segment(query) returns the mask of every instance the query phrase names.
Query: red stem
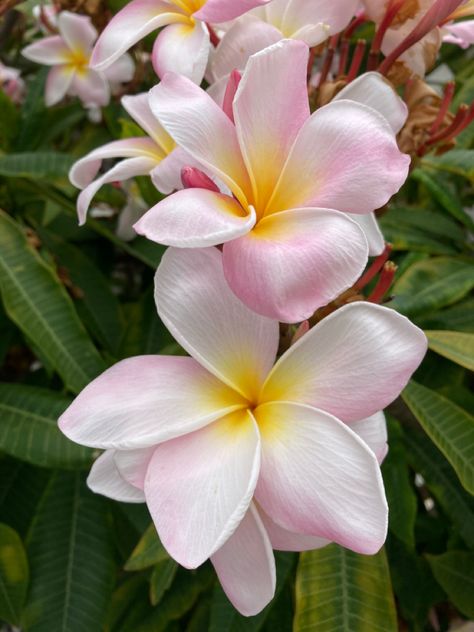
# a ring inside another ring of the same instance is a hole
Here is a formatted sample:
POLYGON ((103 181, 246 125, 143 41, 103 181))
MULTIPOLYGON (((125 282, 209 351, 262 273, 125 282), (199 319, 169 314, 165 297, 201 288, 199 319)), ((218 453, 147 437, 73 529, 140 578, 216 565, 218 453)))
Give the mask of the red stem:
POLYGON ((352 60, 347 76, 348 83, 354 80, 360 68, 364 55, 366 47, 366 41, 362 39, 358 40, 353 54, 352 60))
POLYGON ((440 109, 438 114, 429 131, 431 136, 437 132, 445 117, 451 104, 454 93, 455 87, 455 82, 452 81, 447 83, 445 87, 444 92, 443 98, 440 105, 440 109))
POLYGON ((376 286, 372 292, 367 299, 368 302, 376 303, 380 303, 392 284, 397 268, 396 264, 388 260, 384 265, 379 279, 376 286))
POLYGON ((389 257, 392 250, 392 244, 386 243, 384 250, 381 255, 377 257, 366 271, 355 284, 354 287, 357 290, 361 290, 374 278, 384 265, 387 261, 389 257))

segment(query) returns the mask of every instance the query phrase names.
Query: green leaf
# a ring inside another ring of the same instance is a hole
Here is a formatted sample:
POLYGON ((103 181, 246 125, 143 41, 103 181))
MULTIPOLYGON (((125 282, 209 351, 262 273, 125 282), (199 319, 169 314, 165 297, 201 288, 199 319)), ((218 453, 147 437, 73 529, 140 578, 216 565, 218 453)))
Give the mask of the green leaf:
POLYGON ((474 299, 468 299, 453 306, 429 315, 418 320, 419 325, 425 330, 434 329, 440 329, 456 331, 460 331, 474 333, 474 320, 472 316, 474 312, 474 299))
POLYGON ((389 451, 383 462, 382 470, 387 499, 389 507, 389 529, 410 548, 415 548, 415 537, 414 533, 417 508, 417 499, 410 479, 410 475, 405 454, 405 449, 401 439, 401 431, 398 424, 395 420, 388 418, 389 436, 389 451))
POLYGON ((154 568, 150 580, 150 600, 153 606, 158 604, 167 590, 169 589, 176 575, 178 568, 178 564, 170 558, 159 563, 154 568))
POLYGON ((132 571, 143 570, 168 559, 168 555, 160 541, 153 523, 152 523, 145 532, 132 553, 125 565, 125 570, 132 571))
POLYGON ((302 553, 298 568, 296 586, 296 610, 293 631, 298 632, 302 630, 320 632, 361 632, 374 631, 394 632, 398 629, 389 571, 384 550, 373 556, 359 555, 337 545, 333 544, 318 550, 302 553))
POLYGON ((429 344, 430 349, 472 371, 474 371, 474 334, 468 333, 464 333, 453 331, 433 330, 435 331, 425 331, 429 344))
POLYGON ((474 549, 474 498, 467 493, 460 484, 459 480, 450 464, 424 433, 413 430, 404 433, 403 437, 407 450, 407 457, 413 469, 421 474, 430 492, 453 522, 459 533, 468 546, 474 549))
POLYGON ((431 168, 448 172, 456 175, 460 175, 474 182, 474 150, 462 149, 453 149, 439 156, 429 155, 422 159, 421 163, 431 168))
POLYGON ((449 213, 471 230, 474 230, 474 221, 464 210, 458 198, 439 182, 439 178, 436 178, 420 168, 415 168, 411 174, 411 177, 424 185, 434 200, 449 213))
POLYGON ((113 565, 104 499, 88 490, 80 474, 61 472, 53 477, 47 489, 27 539, 27 549, 31 571, 31 587, 23 619, 23 629, 28 632, 102 632, 112 589, 113 565))
POLYGON ((3 90, 0 90, 0 110, 2 114, 0 118, 0 139, 2 147, 6 149, 11 141, 17 133, 19 120, 19 114, 15 105, 3 90))
POLYGON ((0 384, 0 449, 11 455, 35 465, 50 467, 71 468, 91 465, 92 460, 92 450, 76 444, 67 439, 60 431, 57 425, 58 418, 67 407, 71 400, 56 392, 25 385, 13 384, 0 384))
POLYGON ((25 600, 28 586, 29 576, 28 564, 25 551, 19 535, 10 527, 4 524, 0 524, 0 620, 3 620, 12 625, 19 625, 21 614, 25 600))
POLYGON ((73 157, 62 153, 50 151, 32 152, 12 153, 0 157, 0 175, 7 177, 40 178, 52 178, 67 177, 69 171, 74 161, 73 157))
POLYGON ((20 226, 0 210, 0 289, 8 315, 38 348, 45 359, 55 368, 62 378, 67 388, 75 392, 79 391, 105 368, 103 361, 91 341, 77 315, 71 300, 54 272, 41 258, 28 242, 20 226))
POLYGON ((435 577, 455 606, 467 617, 474 619, 474 603, 473 599, 474 591, 474 577, 473 573, 474 565, 474 552, 450 551, 444 554, 436 556, 428 555, 427 558, 435 577))
POLYGON ((463 485, 470 493, 474 493, 474 417, 452 402, 429 388, 411 381, 402 393, 403 399, 426 432, 452 465, 463 485))
POLYGON ((463 298, 474 286, 474 264, 459 259, 447 257, 438 257, 417 262, 409 268, 405 272, 395 283, 391 292, 396 297, 388 305, 411 318, 425 313, 433 312, 445 306, 450 305, 463 298))

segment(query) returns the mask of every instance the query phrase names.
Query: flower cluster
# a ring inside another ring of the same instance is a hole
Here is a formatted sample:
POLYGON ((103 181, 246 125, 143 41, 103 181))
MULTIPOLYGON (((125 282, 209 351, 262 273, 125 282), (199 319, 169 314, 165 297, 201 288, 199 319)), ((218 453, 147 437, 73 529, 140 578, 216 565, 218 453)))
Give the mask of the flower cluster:
POLYGON ((380 305, 396 273, 375 216, 401 188, 417 159, 428 152, 447 152, 474 117, 473 105, 463 104, 450 113, 454 84, 438 94, 424 81, 444 41, 465 47, 473 40, 473 0, 131 0, 98 35, 90 17, 63 11, 47 19, 48 36, 31 43, 22 53, 30 60, 51 66, 46 86, 46 105, 53 105, 67 95, 79 97, 86 107, 105 107, 118 86, 131 81, 136 66, 127 50, 160 28, 150 57, 157 84, 145 92, 122 96, 121 105, 144 133, 114 140, 80 158, 71 169, 70 180, 80 191, 76 205, 80 224, 84 224, 93 199, 103 185, 147 175, 163 197, 134 223, 134 232, 168 247, 155 274, 155 298, 158 315, 188 356, 153 355, 128 358, 109 368, 80 393, 58 421, 62 432, 76 443, 104 450, 93 466, 87 482, 92 490, 123 502, 146 502, 164 548, 181 565, 193 569, 210 559, 231 602, 244 615, 258 614, 273 597, 276 582, 273 550, 305 551, 334 542, 362 554, 375 554, 384 543, 387 527, 387 505, 379 466, 388 450, 384 408, 398 397, 425 354, 427 341, 421 330, 394 310, 380 305), (368 23, 375 25, 371 43, 353 36, 368 23), (365 296, 362 289, 380 272, 372 294, 365 296), (369 256, 376 259, 365 272, 369 256))

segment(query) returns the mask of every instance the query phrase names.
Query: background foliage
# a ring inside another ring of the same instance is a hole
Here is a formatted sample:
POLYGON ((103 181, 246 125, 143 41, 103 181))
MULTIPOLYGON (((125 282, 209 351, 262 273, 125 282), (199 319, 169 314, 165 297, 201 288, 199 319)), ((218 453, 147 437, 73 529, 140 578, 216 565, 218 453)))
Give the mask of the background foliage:
MULTIPOLYGON (((399 267, 388 305, 406 315, 425 330, 431 347, 426 359, 398 401, 388 411, 390 450, 382 469, 390 507, 389 535, 385 549, 373 557, 360 556, 336 546, 302 554, 277 554, 278 582, 276 599, 260 615, 246 620, 235 612, 224 595, 208 563, 194 572, 178 568, 161 547, 145 507, 116 503, 90 493, 84 482, 95 451, 72 444, 59 433, 55 421, 74 395, 107 366, 130 355, 180 352, 157 317, 152 298, 153 274, 164 249, 141 238, 125 243, 115 235, 116 218, 91 219, 79 230, 75 214, 75 191, 66 178, 71 162, 105 141, 137 133, 116 101, 103 110, 103 124, 91 124, 76 100, 46 111, 43 102, 45 72, 20 60, 18 39, 3 42, 4 61, 25 69, 28 95, 19 109, 0 91, 0 362, 0 620, 29 632, 193 632, 382 631, 450 630, 459 620, 474 619, 474 439, 473 396, 468 387, 474 362, 473 269, 474 221, 466 210, 473 202, 474 162, 473 129, 464 131, 455 150, 438 157, 429 154, 418 163, 406 185, 380 220, 386 239, 394 244, 393 259, 399 267)), ((474 60, 448 45, 443 53, 457 76, 457 104, 474 98, 474 60)), ((97 199, 118 209, 126 202, 122 193, 111 186, 102 189, 97 199)), ((141 195, 151 206, 160 196, 146 180, 137 180, 141 195)))

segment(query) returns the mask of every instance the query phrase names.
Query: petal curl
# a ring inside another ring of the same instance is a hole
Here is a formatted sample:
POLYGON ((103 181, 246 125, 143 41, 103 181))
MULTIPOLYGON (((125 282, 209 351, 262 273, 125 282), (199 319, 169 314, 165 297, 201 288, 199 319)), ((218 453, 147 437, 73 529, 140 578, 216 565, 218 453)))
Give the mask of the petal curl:
POLYGON ((70 58, 70 51, 62 37, 56 35, 38 40, 27 46, 22 51, 22 55, 31 61, 42 64, 54 66, 60 64, 64 64, 68 62, 70 58))
POLYGON ((266 4, 271 0, 239 0, 239 3, 234 0, 207 0, 199 10, 193 14, 194 18, 201 20, 205 22, 214 23, 225 22, 236 18, 250 10, 266 4))
POLYGON ((199 85, 202 80, 206 69, 210 47, 209 32, 205 24, 199 21, 194 24, 172 24, 161 30, 155 42, 152 53, 152 61, 155 72, 161 79, 168 71, 184 76, 199 85))
POLYGON ((114 456, 116 451, 111 449, 106 451, 97 458, 92 467, 87 479, 87 486, 94 492, 100 494, 117 501, 137 503, 145 502, 145 497, 143 492, 126 481, 120 474, 115 463, 114 456))

